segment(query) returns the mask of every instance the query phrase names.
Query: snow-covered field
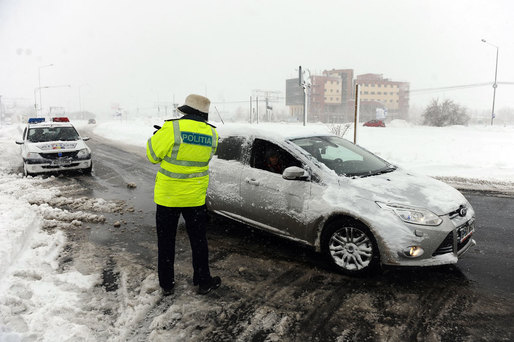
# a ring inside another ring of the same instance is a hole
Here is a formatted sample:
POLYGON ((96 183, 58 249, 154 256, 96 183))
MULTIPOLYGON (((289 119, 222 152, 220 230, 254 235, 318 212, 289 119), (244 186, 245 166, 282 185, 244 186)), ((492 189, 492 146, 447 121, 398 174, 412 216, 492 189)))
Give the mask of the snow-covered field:
MULTIPOLYGON (((80 186, 72 180, 56 183, 54 178, 22 177, 19 148, 13 141, 21 137, 21 127, 16 125, 0 127, 0 341, 40 340, 45 341, 86 341, 99 339, 100 330, 104 339, 123 340, 131 328, 131 323, 142 317, 159 297, 156 276, 150 276, 143 280, 136 298, 120 303, 124 314, 115 322, 105 322, 101 311, 81 309, 88 306, 102 307, 102 303, 88 303, 89 295, 97 291, 101 276, 90 268, 60 268, 57 260, 64 253, 67 243, 64 229, 87 229, 87 222, 103 222, 102 210, 117 210, 116 204, 102 199, 76 198, 80 186), (62 202, 77 209, 73 212, 58 208, 62 202)), ((392 163, 417 172, 442 179, 462 187, 510 191, 514 190, 514 127, 451 127, 439 128, 414 126, 402 121, 394 121, 385 128, 358 128, 358 143, 392 163)), ((156 121, 112 121, 89 126, 83 122, 75 123, 79 130, 89 128, 95 135, 144 148, 147 138, 154 132, 152 125, 161 123, 156 121)), ((351 127, 344 136, 350 140, 354 137, 351 127)), ((331 127, 316 125, 316 130, 329 131, 331 127)), ((281 124, 278 129, 291 130, 291 124, 281 124)), ((222 134, 224 124, 216 123, 222 134)), ((275 124, 269 126, 271 131, 278 128, 275 124)), ((202 301, 190 304, 201 306, 202 301)), ((160 325, 157 318, 153 325, 160 325)), ((243 131, 246 125, 239 125, 243 131)))

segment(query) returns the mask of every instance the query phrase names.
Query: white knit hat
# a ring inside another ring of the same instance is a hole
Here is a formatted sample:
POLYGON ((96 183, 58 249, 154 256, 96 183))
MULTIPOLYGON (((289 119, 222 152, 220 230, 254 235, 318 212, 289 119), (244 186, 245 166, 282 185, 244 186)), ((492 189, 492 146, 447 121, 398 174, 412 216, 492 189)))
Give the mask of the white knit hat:
POLYGON ((195 94, 191 94, 186 97, 185 104, 182 106, 178 107, 178 110, 185 114, 195 114, 203 116, 207 119, 208 114, 210 105, 210 100, 206 97, 199 95, 195 94))

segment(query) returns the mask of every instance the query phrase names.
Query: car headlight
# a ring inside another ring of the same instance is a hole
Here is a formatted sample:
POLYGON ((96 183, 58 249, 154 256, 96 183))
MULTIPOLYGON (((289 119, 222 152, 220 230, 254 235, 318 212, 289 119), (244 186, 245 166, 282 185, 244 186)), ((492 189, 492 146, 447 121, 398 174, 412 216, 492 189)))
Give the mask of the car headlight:
POLYGON ((413 224, 425 225, 432 226, 436 226, 440 225, 443 221, 441 218, 432 212, 426 209, 420 208, 412 208, 397 204, 388 204, 380 202, 376 202, 378 206, 384 209, 391 210, 397 215, 405 222, 413 224))
POLYGON ((33 152, 29 152, 27 155, 27 159, 42 159, 42 158, 39 153, 33 152))
POLYGON ((77 158, 82 159, 88 159, 90 157, 90 153, 89 153, 88 149, 83 149, 79 150, 77 154, 77 158))

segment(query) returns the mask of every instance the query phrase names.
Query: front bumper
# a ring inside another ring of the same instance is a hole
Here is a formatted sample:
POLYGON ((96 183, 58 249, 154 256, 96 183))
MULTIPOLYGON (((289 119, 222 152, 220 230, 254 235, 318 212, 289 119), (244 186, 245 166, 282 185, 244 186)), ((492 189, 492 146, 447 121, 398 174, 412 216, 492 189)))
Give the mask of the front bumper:
POLYGON ((432 266, 457 263, 458 259, 477 244, 473 238, 475 230, 475 220, 474 216, 470 215, 462 218, 450 218, 449 216, 443 217, 443 223, 435 227, 426 227, 413 225, 409 225, 414 235, 407 239, 402 239, 401 244, 396 244, 395 251, 391 250, 388 254, 389 258, 384 258, 384 264, 400 266, 432 266), (406 248, 411 246, 416 246, 423 249, 423 254, 418 257, 407 256, 405 253, 406 248))
POLYGON ((68 170, 73 170, 86 169, 91 167, 92 163, 92 159, 60 160, 45 160, 39 159, 35 160, 27 159, 24 162, 25 169, 30 173, 40 173, 61 171, 68 170))

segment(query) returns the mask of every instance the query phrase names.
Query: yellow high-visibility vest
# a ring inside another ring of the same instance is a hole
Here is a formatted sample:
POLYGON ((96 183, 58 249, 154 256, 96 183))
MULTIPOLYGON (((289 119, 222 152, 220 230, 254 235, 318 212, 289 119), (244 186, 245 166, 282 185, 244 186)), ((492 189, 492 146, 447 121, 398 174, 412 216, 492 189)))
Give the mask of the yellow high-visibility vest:
POLYGON ((147 159, 154 164, 160 163, 160 169, 156 176, 154 192, 154 200, 156 204, 169 207, 191 207, 204 205, 209 179, 209 162, 217 149, 218 135, 215 128, 204 122, 186 119, 178 119, 165 122, 163 126, 147 141, 147 159))

